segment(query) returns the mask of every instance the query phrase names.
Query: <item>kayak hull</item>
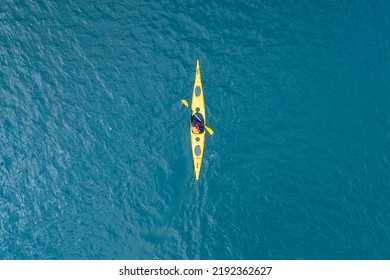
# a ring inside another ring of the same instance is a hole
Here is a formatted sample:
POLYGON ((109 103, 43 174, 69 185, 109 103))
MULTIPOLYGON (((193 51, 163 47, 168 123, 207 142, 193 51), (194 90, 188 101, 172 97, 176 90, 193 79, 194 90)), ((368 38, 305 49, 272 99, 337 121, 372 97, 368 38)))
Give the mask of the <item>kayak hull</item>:
MULTIPOLYGON (((205 103, 204 100, 204 95, 201 78, 199 60, 197 60, 195 78, 191 105, 192 117, 195 113, 199 113, 203 116, 204 122, 203 126, 206 126, 205 103)), ((203 156, 205 143, 205 136, 206 130, 199 134, 191 132, 191 122, 190 124, 191 146, 193 162, 195 177, 196 180, 199 180, 202 163, 203 156)))

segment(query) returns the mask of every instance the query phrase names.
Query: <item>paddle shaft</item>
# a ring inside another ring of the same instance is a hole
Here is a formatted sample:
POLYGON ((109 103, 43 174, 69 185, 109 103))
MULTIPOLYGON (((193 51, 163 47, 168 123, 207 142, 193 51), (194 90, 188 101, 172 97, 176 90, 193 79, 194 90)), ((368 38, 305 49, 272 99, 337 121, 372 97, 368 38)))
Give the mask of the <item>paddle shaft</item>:
MULTIPOLYGON (((196 113, 193 115, 202 123, 201 119, 196 115, 196 113)), ((192 109, 191 112, 193 113, 192 109)))

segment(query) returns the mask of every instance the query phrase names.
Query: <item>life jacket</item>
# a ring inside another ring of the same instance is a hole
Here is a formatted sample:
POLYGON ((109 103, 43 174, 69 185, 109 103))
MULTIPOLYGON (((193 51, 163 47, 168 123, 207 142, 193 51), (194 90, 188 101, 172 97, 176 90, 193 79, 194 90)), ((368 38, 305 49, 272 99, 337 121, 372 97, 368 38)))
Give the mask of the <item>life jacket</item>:
POLYGON ((204 131, 204 127, 203 123, 204 119, 202 115, 199 113, 195 113, 191 118, 192 126, 196 128, 199 132, 197 133, 203 133, 204 131))

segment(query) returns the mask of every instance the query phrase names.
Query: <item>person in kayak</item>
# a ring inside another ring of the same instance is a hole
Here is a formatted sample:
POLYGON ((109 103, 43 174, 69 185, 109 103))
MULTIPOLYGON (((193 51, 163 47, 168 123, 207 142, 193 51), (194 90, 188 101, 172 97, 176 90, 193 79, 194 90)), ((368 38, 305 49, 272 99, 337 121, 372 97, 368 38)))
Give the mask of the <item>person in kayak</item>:
POLYGON ((203 116, 199 113, 195 113, 191 118, 191 131, 196 134, 200 134, 204 132, 203 116))
POLYGON ((202 125, 201 122, 194 120, 191 124, 191 131, 196 134, 200 134, 201 132, 202 125))

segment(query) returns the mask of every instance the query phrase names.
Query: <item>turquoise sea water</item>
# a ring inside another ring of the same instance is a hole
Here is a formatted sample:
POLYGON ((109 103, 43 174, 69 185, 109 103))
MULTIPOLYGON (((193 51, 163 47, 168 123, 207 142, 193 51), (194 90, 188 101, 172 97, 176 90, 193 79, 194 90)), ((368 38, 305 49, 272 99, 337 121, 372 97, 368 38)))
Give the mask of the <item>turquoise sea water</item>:
POLYGON ((0 259, 390 259, 390 1, 102 1, 19 1, 1 0, 0 8, 0 259), (208 124, 216 132, 212 137, 208 136, 200 181, 194 181, 189 138, 189 114, 179 100, 191 98, 196 59, 200 59, 208 124))

